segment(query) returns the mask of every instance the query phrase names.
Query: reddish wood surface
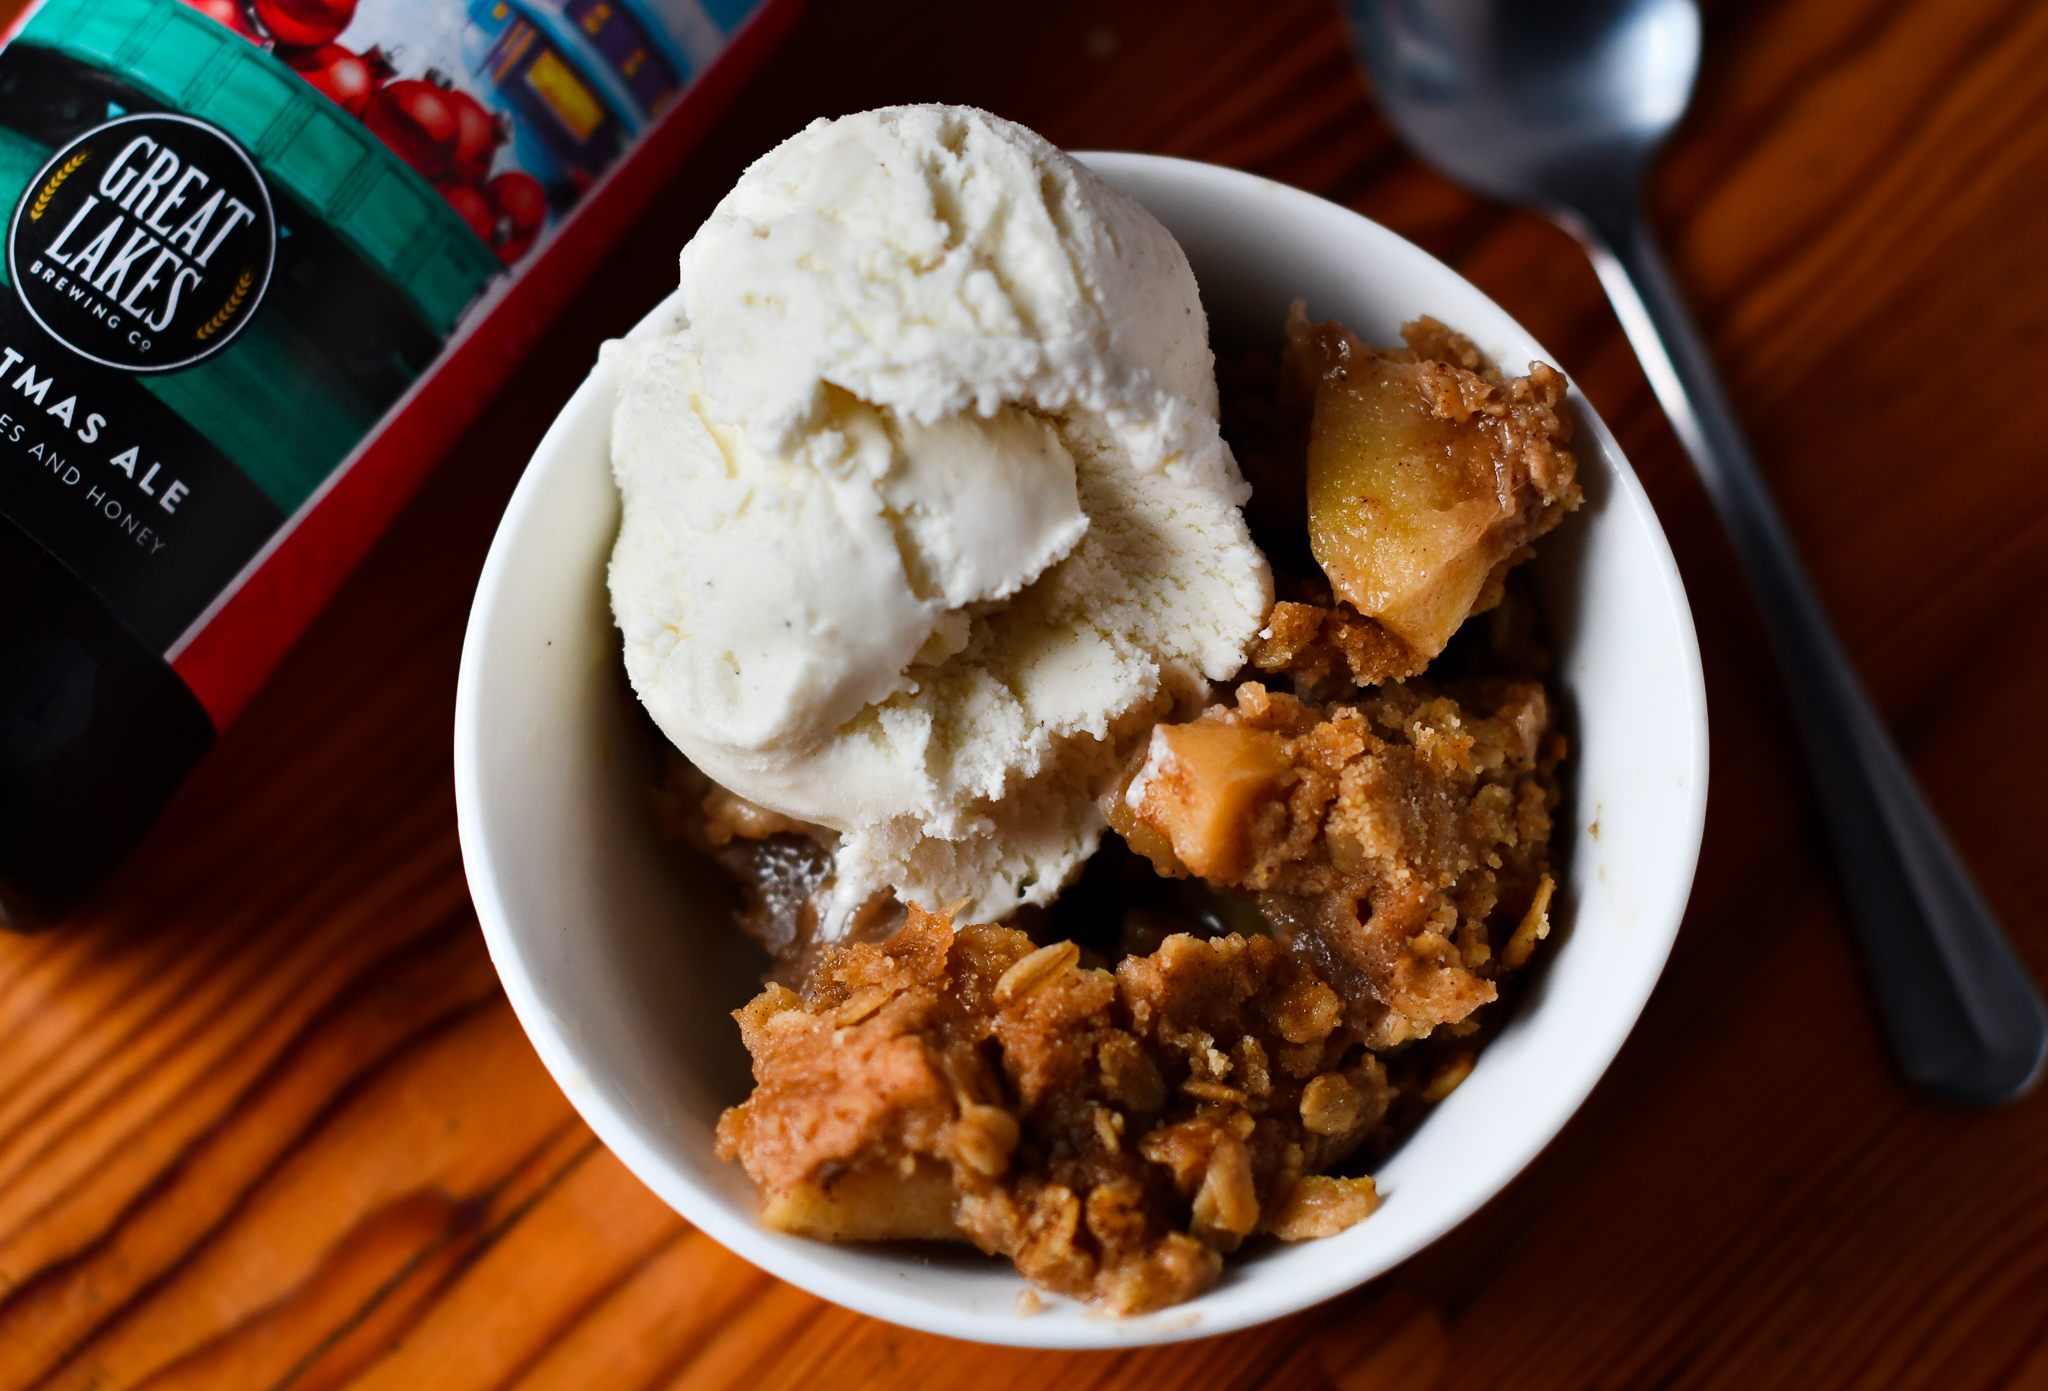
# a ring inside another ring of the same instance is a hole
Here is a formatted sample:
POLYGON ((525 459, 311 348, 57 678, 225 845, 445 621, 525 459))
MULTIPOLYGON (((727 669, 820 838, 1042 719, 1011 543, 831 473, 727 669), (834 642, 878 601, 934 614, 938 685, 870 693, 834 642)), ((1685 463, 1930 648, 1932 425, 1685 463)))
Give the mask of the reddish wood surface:
MULTIPOLYGON (((1350 64, 1331 0, 1118 0, 1011 7, 823 0, 197 774, 140 855, 73 929, 0 943, 0 1388, 970 1387, 1657 1388, 2048 1387, 2048 1095, 1991 1114, 1961 1113, 1908 1094, 1893 1077, 1865 997, 1759 627, 1704 503, 1584 260, 1558 231, 1451 190, 1398 150, 1350 64), (1448 258, 1537 332, 1611 423, 1658 504, 1687 578, 1707 662, 1714 744, 1712 807, 1697 891, 1670 970, 1619 1061, 1572 1125, 1513 1186, 1463 1227, 1376 1284, 1298 1319, 1199 1344, 1108 1355, 1009 1354, 897 1330, 839 1311, 756 1273, 672 1216, 591 1137, 523 1041, 483 953, 456 854, 448 749, 456 656, 474 575, 520 465, 604 337, 627 326, 671 281, 674 251, 747 161, 815 115, 932 98, 985 104, 1069 144, 1161 150, 1242 166, 1343 200, 1448 258)), ((2048 9, 2027 0, 1727 0, 1710 8, 1705 79, 1694 114, 1656 175, 1652 205, 1820 586, 1921 776, 2036 972, 2048 977, 2048 902, 2030 743, 2048 673, 2048 482, 2031 398, 2048 372, 2048 9)))

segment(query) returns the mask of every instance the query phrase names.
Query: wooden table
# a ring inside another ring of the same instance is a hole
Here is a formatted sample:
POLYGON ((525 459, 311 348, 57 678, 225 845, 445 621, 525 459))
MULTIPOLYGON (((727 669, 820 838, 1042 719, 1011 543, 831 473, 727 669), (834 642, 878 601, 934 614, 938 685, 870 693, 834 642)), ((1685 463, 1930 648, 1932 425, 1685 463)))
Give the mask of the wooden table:
MULTIPOLYGON (((1331 0, 1113 0, 1014 7, 822 1, 202 768, 121 879, 68 931, 0 942, 0 1388, 663 1388, 1123 1386, 1402 1388, 2013 1387, 2048 1385, 2048 1094, 1989 1115, 1946 1109, 1900 1086, 1875 1027, 1763 637, 1726 547, 1583 257, 1559 231, 1456 193, 1397 149, 1351 64, 1331 0), (929 98, 981 103, 1072 145, 1160 150, 1248 168, 1340 199, 1446 257, 1535 330, 1610 422, 1658 505, 1687 579, 1707 664, 1713 731, 1712 809, 1693 904, 1666 978, 1615 1067, 1565 1133, 1483 1213, 1379 1282, 1299 1318, 1204 1343, 1115 1354, 1008 1354, 874 1324, 776 1283, 689 1230, 601 1148, 539 1065, 499 991, 466 897, 454 827, 448 744, 457 654, 475 573, 522 462, 596 350, 671 284, 676 249, 746 162, 816 115, 929 98)), ((1733 0, 1713 6, 1697 109, 1656 175, 1652 205, 1820 587, 1927 787, 2036 973, 2048 977, 2048 894, 2035 757, 2048 662, 2048 488, 2037 401, 2048 372, 2048 7, 2022 0, 1733 0)))

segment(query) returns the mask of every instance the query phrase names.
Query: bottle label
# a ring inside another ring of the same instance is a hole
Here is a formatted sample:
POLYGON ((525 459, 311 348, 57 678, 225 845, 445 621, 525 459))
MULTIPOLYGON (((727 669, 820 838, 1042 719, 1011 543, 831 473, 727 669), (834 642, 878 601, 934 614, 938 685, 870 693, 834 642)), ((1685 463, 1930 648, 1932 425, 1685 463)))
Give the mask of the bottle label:
POLYGON ((261 309, 275 261, 276 226, 265 183, 243 149, 215 127, 186 116, 146 114, 106 121, 62 146, 29 183, 9 223, 6 265, 14 296, 0 299, 0 508, 66 562, 154 648, 165 649, 283 520, 283 513, 194 428, 130 378, 193 366, 230 346, 261 309))
POLYGON ((7 271, 27 311, 48 334, 88 361, 130 372, 170 371, 193 365, 228 346, 260 309, 276 256, 276 224, 263 179, 240 146, 208 123, 176 115, 133 115, 100 124, 58 151, 30 184, 34 196, 22 198, 9 227, 7 271))
POLYGON ((151 649, 172 657, 401 407, 412 391, 714 59, 759 0, 45 0, 0 54, 0 209, 9 210, 0 315, 0 511, 82 579, 151 649))

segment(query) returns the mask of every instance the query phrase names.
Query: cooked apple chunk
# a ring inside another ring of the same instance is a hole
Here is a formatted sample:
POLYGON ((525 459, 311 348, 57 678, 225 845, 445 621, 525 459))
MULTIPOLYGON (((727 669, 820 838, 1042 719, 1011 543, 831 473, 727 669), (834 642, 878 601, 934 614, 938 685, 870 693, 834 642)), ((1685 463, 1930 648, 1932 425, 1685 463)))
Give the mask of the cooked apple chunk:
POLYGON ((1234 880, 1246 867, 1247 845, 1260 803, 1271 801, 1293 763, 1285 740, 1272 733, 1223 720, 1154 727, 1144 766, 1112 813, 1113 824, 1127 835, 1139 823, 1151 826, 1170 845, 1173 858, 1195 875, 1220 881, 1234 880))
POLYGON ((1564 377, 1543 363, 1532 363, 1529 376, 1504 380, 1464 337, 1427 318, 1403 328, 1409 348, 1377 353, 1337 322, 1309 325, 1301 301, 1288 314, 1286 368, 1293 389, 1314 402, 1308 442, 1307 495, 1311 550, 1337 594, 1427 658, 1436 656, 1467 616, 1498 603, 1505 570, 1530 554, 1528 546, 1579 504, 1564 377))

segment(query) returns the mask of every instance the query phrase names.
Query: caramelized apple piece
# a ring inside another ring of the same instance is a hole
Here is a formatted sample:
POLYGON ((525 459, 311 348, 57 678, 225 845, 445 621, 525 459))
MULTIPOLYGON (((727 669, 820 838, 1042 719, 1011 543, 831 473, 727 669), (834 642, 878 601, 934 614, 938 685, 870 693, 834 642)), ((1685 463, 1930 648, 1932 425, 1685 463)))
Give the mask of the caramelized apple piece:
POLYGON ((1206 719, 1187 724, 1155 726, 1145 763, 1121 800, 1133 820, 1165 836, 1179 862, 1195 875, 1226 883, 1243 872, 1252 811, 1270 797, 1293 763, 1284 739, 1270 731, 1206 719))
POLYGON ((951 1169, 927 1156, 918 1156, 907 1174, 896 1164, 869 1165, 845 1171, 826 1184, 806 1179, 764 1196, 758 1219, 767 1228, 832 1241, 965 1240, 952 1214, 956 1195, 951 1169))
POLYGON ((1579 503, 1563 377, 1542 363, 1532 364, 1529 377, 1505 381, 1485 366, 1468 341, 1428 319, 1405 328, 1411 349, 1378 355, 1337 322, 1310 326, 1299 302, 1290 310, 1288 364, 1299 391, 1313 381, 1313 415, 1308 444, 1308 504, 1311 548, 1337 594, 1426 657, 1434 657, 1468 615, 1498 603, 1501 577, 1533 541, 1579 503))

